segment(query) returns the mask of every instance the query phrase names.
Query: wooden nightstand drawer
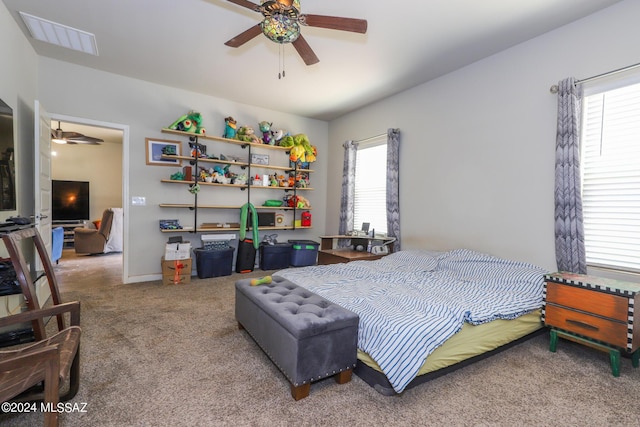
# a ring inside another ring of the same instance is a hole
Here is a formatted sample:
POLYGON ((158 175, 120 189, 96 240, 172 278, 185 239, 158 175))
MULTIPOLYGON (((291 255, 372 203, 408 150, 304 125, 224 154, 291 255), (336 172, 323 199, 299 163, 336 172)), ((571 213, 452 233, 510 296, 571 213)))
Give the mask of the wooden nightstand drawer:
POLYGON ((545 310, 545 324, 594 339, 623 348, 627 347, 627 323, 606 319, 554 305, 549 302, 545 310))
POLYGON ((583 288, 551 282, 547 282, 547 292, 546 299, 547 303, 553 303, 562 306, 572 308, 623 322, 628 322, 628 309, 629 299, 624 297, 601 292, 595 292, 591 290, 583 288))

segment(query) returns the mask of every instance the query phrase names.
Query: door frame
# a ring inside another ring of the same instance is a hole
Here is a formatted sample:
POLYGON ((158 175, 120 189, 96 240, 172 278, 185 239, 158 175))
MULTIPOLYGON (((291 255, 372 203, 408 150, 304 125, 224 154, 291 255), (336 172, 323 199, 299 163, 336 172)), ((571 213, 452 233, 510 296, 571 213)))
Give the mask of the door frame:
POLYGON ((124 217, 123 220, 123 250, 122 255, 123 259, 122 272, 122 280, 124 284, 128 283, 129 273, 129 264, 127 255, 129 246, 129 205, 127 202, 129 199, 129 152, 130 129, 129 125, 71 116, 49 112, 52 121, 59 121, 72 123, 113 129, 122 131, 122 172, 123 176, 122 185, 122 204, 124 217))

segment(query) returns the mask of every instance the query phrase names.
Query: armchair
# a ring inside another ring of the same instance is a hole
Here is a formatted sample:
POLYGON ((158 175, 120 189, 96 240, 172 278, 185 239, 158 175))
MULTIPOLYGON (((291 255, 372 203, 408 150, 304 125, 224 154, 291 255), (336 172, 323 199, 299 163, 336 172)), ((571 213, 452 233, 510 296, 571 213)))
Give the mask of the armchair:
POLYGON ((102 218, 98 229, 90 229, 81 227, 74 229, 74 245, 76 253, 83 253, 94 254, 114 252, 122 252, 123 228, 123 212, 122 208, 108 208, 103 213, 102 218))

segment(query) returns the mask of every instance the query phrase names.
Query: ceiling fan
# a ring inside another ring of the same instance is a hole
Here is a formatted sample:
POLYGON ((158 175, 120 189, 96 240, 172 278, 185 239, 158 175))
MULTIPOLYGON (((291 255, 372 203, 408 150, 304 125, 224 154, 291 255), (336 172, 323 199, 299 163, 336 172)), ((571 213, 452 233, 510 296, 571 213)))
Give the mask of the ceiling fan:
POLYGON ((269 39, 279 44, 292 43, 294 47, 307 66, 320 61, 304 38, 300 33, 300 25, 360 33, 364 34, 367 30, 367 21, 362 19, 329 16, 300 13, 300 0, 262 0, 260 6, 247 0, 227 0, 230 2, 260 13, 264 16, 263 21, 226 42, 225 45, 236 48, 246 43, 260 34, 264 34, 269 39))
POLYGON ((52 128, 51 133, 52 141, 56 143, 63 144, 79 144, 98 145, 105 140, 88 136, 86 136, 77 132, 66 132, 61 129, 60 125, 60 121, 58 121, 58 127, 54 131, 52 128))

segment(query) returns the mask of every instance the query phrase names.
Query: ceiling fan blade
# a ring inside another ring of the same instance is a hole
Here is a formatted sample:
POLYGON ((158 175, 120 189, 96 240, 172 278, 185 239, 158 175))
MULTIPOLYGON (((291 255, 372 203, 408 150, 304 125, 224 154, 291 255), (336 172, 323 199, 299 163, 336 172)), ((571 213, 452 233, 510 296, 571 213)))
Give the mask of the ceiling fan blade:
POLYGON ((256 25, 241 33, 224 43, 225 45, 236 48, 241 46, 262 33, 262 30, 259 24, 256 25))
POLYGON ((65 131, 61 132, 61 138, 59 139, 81 139, 85 137, 86 136, 82 134, 77 132, 68 131, 65 131))
POLYGON ((312 65, 319 62, 318 58, 302 35, 300 34, 296 41, 292 43, 294 47, 304 61, 306 65, 312 65))
POLYGON ((101 139, 88 136, 81 136, 83 137, 74 138, 70 138, 66 139, 67 143, 70 144, 83 144, 98 145, 103 142, 105 141, 101 139))
POLYGON ((367 30, 367 21, 363 19, 348 18, 309 14, 302 14, 300 21, 301 23, 308 26, 360 33, 364 34, 367 30))
POLYGON ((249 1, 245 0, 226 0, 228 1, 235 4, 249 9, 254 11, 258 11, 258 5, 249 1))

